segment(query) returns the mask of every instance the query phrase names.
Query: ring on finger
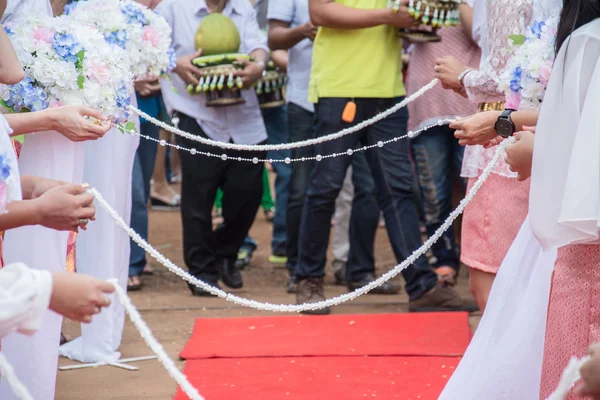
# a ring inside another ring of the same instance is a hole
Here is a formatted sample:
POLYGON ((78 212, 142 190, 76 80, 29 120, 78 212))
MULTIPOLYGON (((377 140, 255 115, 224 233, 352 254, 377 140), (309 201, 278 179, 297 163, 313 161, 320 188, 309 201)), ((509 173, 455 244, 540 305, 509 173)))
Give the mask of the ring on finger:
POLYGON ((84 225, 88 224, 89 220, 89 219, 82 218, 80 219, 79 220, 79 225, 84 225))

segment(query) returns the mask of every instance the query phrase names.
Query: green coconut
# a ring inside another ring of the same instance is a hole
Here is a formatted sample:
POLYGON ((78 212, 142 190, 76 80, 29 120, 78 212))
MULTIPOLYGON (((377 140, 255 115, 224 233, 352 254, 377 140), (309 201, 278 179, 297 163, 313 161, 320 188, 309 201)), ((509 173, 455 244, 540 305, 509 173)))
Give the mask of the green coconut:
POLYGON ((219 13, 211 13, 201 21, 195 35, 195 46, 197 50, 202 49, 202 56, 217 54, 234 53, 238 52, 241 42, 239 31, 231 19, 219 13))

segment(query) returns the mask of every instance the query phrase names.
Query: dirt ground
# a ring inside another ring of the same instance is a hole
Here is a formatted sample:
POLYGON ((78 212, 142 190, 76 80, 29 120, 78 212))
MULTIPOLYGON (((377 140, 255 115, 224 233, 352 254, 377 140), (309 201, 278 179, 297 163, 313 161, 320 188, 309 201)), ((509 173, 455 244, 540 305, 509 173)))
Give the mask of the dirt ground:
MULTIPOLYGON (((202 317, 217 317, 222 318, 260 315, 268 313, 231 305, 222 299, 192 297, 184 282, 155 262, 151 262, 156 274, 143 278, 143 291, 131 294, 132 299, 156 337, 179 367, 183 368, 184 362, 179 360, 178 355, 191 334, 195 318, 202 317)), ((140 368, 137 372, 109 366, 58 372, 56 399, 63 400, 159 400, 170 399, 175 395, 176 385, 156 359, 132 364, 140 368)), ((265 221, 263 214, 259 213, 251 232, 259 247, 249 268, 244 271, 244 288, 234 293, 250 298, 277 303, 294 303, 294 296, 286 294, 284 288, 288 276, 284 267, 274 266, 268 262, 272 225, 265 221)), ((178 265, 183 267, 180 215, 175 212, 151 212, 149 242, 178 265)), ((402 293, 395 296, 368 295, 335 308, 331 311, 336 314, 359 313, 384 313, 407 312, 408 297, 402 293)), ((132 324, 127 320, 125 327, 121 350, 123 358, 153 355, 132 324)), ((385 272, 396 264, 385 229, 380 229, 377 236, 376 247, 377 268, 379 272, 385 272)), ((344 293, 346 288, 333 285, 332 271, 328 271, 326 294, 328 298, 344 293)), ((66 334, 76 337, 79 333, 79 326, 67 320, 63 329, 66 334)), ((462 296, 468 296, 467 278, 462 276, 458 287, 462 296)), ((474 329, 479 321, 479 314, 471 316, 471 323, 474 329)), ((59 365, 73 365, 72 360, 60 359, 59 365)))

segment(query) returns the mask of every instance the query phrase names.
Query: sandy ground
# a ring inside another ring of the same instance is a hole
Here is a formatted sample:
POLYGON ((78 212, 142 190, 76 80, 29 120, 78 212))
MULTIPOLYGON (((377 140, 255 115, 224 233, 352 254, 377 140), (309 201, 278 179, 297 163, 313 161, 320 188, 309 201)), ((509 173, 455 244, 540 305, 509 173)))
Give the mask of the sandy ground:
MULTIPOLYGON (((184 282, 156 263, 152 263, 156 273, 143 279, 144 287, 142 291, 130 295, 157 339, 181 369, 184 364, 177 356, 190 336, 195 318, 200 317, 218 317, 222 318, 259 315, 268 313, 231 305, 223 300, 216 298, 202 298, 192 297, 184 282)), ((135 363, 139 371, 129 371, 111 366, 58 372, 56 399, 65 400, 136 400, 171 399, 175 393, 176 385, 157 360, 135 363)), ((272 225, 266 222, 261 212, 257 217, 251 233, 259 245, 252 264, 244 271, 245 287, 235 293, 247 297, 277 303, 294 303, 294 296, 286 294, 284 290, 287 274, 283 267, 274 266, 268 262, 272 225)), ((176 212, 151 212, 149 242, 177 264, 183 266, 180 216, 176 212)), ((395 296, 384 296, 368 295, 335 308, 332 313, 384 313, 407 312, 407 296, 403 293, 395 296)), ((121 350, 123 358, 152 355, 132 324, 127 320, 121 350)), ((380 229, 377 236, 376 249, 378 271, 383 272, 396 264, 384 229, 380 229)), ((344 293, 346 288, 333 285, 333 278, 328 270, 326 295, 330 297, 344 293)), ((79 326, 67 320, 64 325, 64 333, 73 336, 79 335, 79 326)), ((468 296, 467 279, 462 276, 458 288, 462 296, 468 296)), ((471 317, 471 326, 476 327, 480 317, 477 313, 471 317)), ((61 358, 59 365, 73 365, 72 361, 61 358)))

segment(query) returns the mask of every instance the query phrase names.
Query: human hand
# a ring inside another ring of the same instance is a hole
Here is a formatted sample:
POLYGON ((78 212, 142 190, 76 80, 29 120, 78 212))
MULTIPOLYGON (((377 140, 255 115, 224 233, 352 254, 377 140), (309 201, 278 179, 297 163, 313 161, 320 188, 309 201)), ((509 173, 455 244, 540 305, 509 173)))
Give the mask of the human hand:
POLYGON ((243 59, 238 59, 238 62, 243 65, 243 69, 234 71, 234 75, 240 77, 242 80, 243 85, 243 89, 247 89, 251 87, 252 84, 261 78, 265 69, 264 64, 258 63, 243 59))
POLYGON ((41 178, 41 177, 37 179, 35 184, 34 184, 30 199, 32 200, 38 198, 49 190, 54 188, 58 186, 68 185, 70 183, 51 179, 41 178))
POLYGON ((141 80, 134 82, 134 87, 136 91, 143 97, 147 97, 161 90, 161 86, 158 80, 149 81, 141 80))
POLYGON ((298 31, 305 37, 311 40, 311 41, 315 41, 314 40, 318 31, 318 27, 314 26, 311 22, 308 22, 304 24, 297 27, 298 31))
POLYGON ((53 285, 49 308, 67 318, 78 322, 91 323, 93 315, 100 313, 101 309, 110 305, 111 301, 103 294, 108 294, 114 292, 114 287, 111 283, 104 281, 85 275, 68 272, 55 272, 53 275, 53 285))
POLYGON ((199 77, 202 76, 202 72, 199 68, 192 64, 192 60, 196 58, 201 56, 203 50, 201 49, 190 55, 181 57, 177 59, 176 66, 173 70, 187 85, 192 85, 197 86, 199 83, 199 77))
POLYGON ((458 79, 460 75, 467 67, 459 61, 453 56, 447 56, 436 60, 436 64, 434 68, 435 73, 435 77, 439 79, 442 83, 444 88, 449 89, 461 89, 462 86, 458 79))
POLYGON ((62 106, 47 109, 40 112, 45 114, 49 119, 51 129, 57 131, 65 137, 73 142, 80 142, 99 139, 105 135, 112 126, 101 113, 93 109, 82 106, 62 106), (89 120, 88 117, 94 118, 96 121, 89 120))
POLYGON ((501 113, 496 111, 489 111, 485 112, 477 113, 464 119, 460 119, 453 122, 449 125, 451 129, 455 129, 455 137, 459 139, 459 144, 463 146, 472 145, 484 144, 492 140, 498 136, 495 130, 495 124, 501 113))
POLYGON ((590 359, 584 363, 580 369, 580 373, 584 384, 577 389, 578 394, 585 397, 590 397, 595 400, 600 400, 600 343, 595 343, 590 346, 588 350, 590 357, 590 359))
POLYGON ((534 144, 534 132, 523 131, 521 132, 517 132, 514 136, 517 141, 514 143, 509 145, 506 150, 506 162, 510 165, 510 170, 517 173, 519 182, 528 179, 531 175, 534 144))
POLYGON ((416 19, 411 16, 408 11, 408 0, 404 0, 400 4, 400 8, 396 11, 389 7, 389 13, 387 17, 388 21, 387 25, 392 25, 398 28, 411 28, 418 27, 421 23, 420 19, 416 19))
POLYGON ((53 229, 63 231, 72 231, 77 232, 79 227, 85 230, 88 220, 93 219, 95 215, 95 208, 93 203, 94 197, 86 192, 88 185, 61 185, 48 190, 32 202, 36 202, 37 218, 37 224, 53 229))

